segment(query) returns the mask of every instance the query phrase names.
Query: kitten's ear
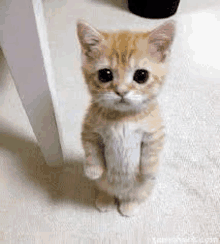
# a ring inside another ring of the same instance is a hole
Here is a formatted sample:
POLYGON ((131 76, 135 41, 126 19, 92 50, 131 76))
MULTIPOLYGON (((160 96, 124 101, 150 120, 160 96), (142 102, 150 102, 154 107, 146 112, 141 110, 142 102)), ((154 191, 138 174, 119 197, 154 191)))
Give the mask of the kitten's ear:
POLYGON ((174 36, 175 32, 175 22, 173 21, 168 21, 163 24, 152 31, 151 32, 149 36, 149 54, 158 61, 162 63, 165 59, 168 53, 170 47, 173 41, 174 36))
POLYGON ((81 20, 80 19, 77 23, 77 32, 78 36, 82 49, 87 56, 92 57, 97 57, 99 53, 100 44, 104 38, 102 34, 97 30, 91 26, 87 23, 81 20))

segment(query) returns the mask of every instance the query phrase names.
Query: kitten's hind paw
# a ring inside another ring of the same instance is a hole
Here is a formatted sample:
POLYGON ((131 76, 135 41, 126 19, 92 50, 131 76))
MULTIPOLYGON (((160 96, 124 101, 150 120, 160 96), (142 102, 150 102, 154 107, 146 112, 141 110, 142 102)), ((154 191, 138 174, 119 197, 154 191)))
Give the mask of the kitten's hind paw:
POLYGON ((96 199, 96 205, 97 209, 101 212, 107 212, 115 209, 115 201, 114 197, 107 195, 104 193, 100 192, 96 199))
POLYGON ((92 180, 95 180, 101 178, 102 175, 104 171, 104 168, 102 166, 98 165, 86 165, 84 168, 84 172, 87 177, 92 180))
POLYGON ((128 217, 130 217, 136 215, 139 211, 139 203, 135 202, 120 202, 119 207, 119 211, 121 214, 122 215, 128 217))

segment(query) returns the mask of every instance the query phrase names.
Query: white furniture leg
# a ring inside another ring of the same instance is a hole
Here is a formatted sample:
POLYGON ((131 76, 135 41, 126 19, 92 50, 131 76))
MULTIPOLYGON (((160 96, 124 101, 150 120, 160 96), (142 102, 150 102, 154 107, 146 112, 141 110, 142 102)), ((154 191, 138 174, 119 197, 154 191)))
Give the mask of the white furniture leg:
POLYGON ((56 118, 55 113, 58 103, 56 97, 55 84, 51 62, 46 30, 43 13, 43 9, 41 0, 0 0, 0 43, 12 75, 24 108, 26 112, 43 154, 48 164, 52 166, 57 166, 62 165, 63 159, 56 118))

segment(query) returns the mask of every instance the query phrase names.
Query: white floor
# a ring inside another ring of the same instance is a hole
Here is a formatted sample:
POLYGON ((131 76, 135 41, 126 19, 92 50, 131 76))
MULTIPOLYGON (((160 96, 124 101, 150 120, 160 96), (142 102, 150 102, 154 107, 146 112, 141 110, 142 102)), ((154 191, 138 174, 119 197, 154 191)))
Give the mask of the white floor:
POLYGON ((220 64, 219 60, 220 46, 220 0, 197 0, 199 1, 181 0, 177 14, 173 17, 177 22, 177 33, 172 52, 170 73, 167 78, 167 82, 160 97, 160 101, 167 131, 167 141, 162 160, 158 183, 152 195, 146 203, 141 214, 132 218, 124 218, 116 211, 109 213, 99 213, 94 207, 94 185, 82 175, 82 149, 80 141, 80 133, 82 118, 89 100, 80 69, 80 53, 75 31, 76 20, 81 17, 100 29, 149 29, 165 20, 151 20, 138 17, 127 11, 124 0, 71 0, 45 0, 44 5, 52 57, 56 75, 56 83, 60 107, 59 114, 62 125, 62 138, 66 165, 60 168, 51 168, 47 166, 37 145, 32 131, 16 91, 3 55, 0 52, 0 102, 1 106, 0 121, 0 243, 45 244, 68 243, 142 243, 220 243, 220 100, 220 64))

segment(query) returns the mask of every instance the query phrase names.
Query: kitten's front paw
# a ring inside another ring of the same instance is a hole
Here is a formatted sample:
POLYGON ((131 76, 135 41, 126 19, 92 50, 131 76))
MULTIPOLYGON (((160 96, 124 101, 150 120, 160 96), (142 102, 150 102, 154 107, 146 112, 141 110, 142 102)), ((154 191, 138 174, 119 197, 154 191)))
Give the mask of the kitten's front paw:
POLYGON ((102 166, 98 165, 86 165, 84 168, 85 175, 89 178, 89 179, 94 180, 101 178, 102 175, 104 171, 104 168, 102 166))
POLYGON ((121 202, 119 206, 119 211, 123 216, 130 217, 136 215, 139 211, 140 205, 136 202, 121 202))

